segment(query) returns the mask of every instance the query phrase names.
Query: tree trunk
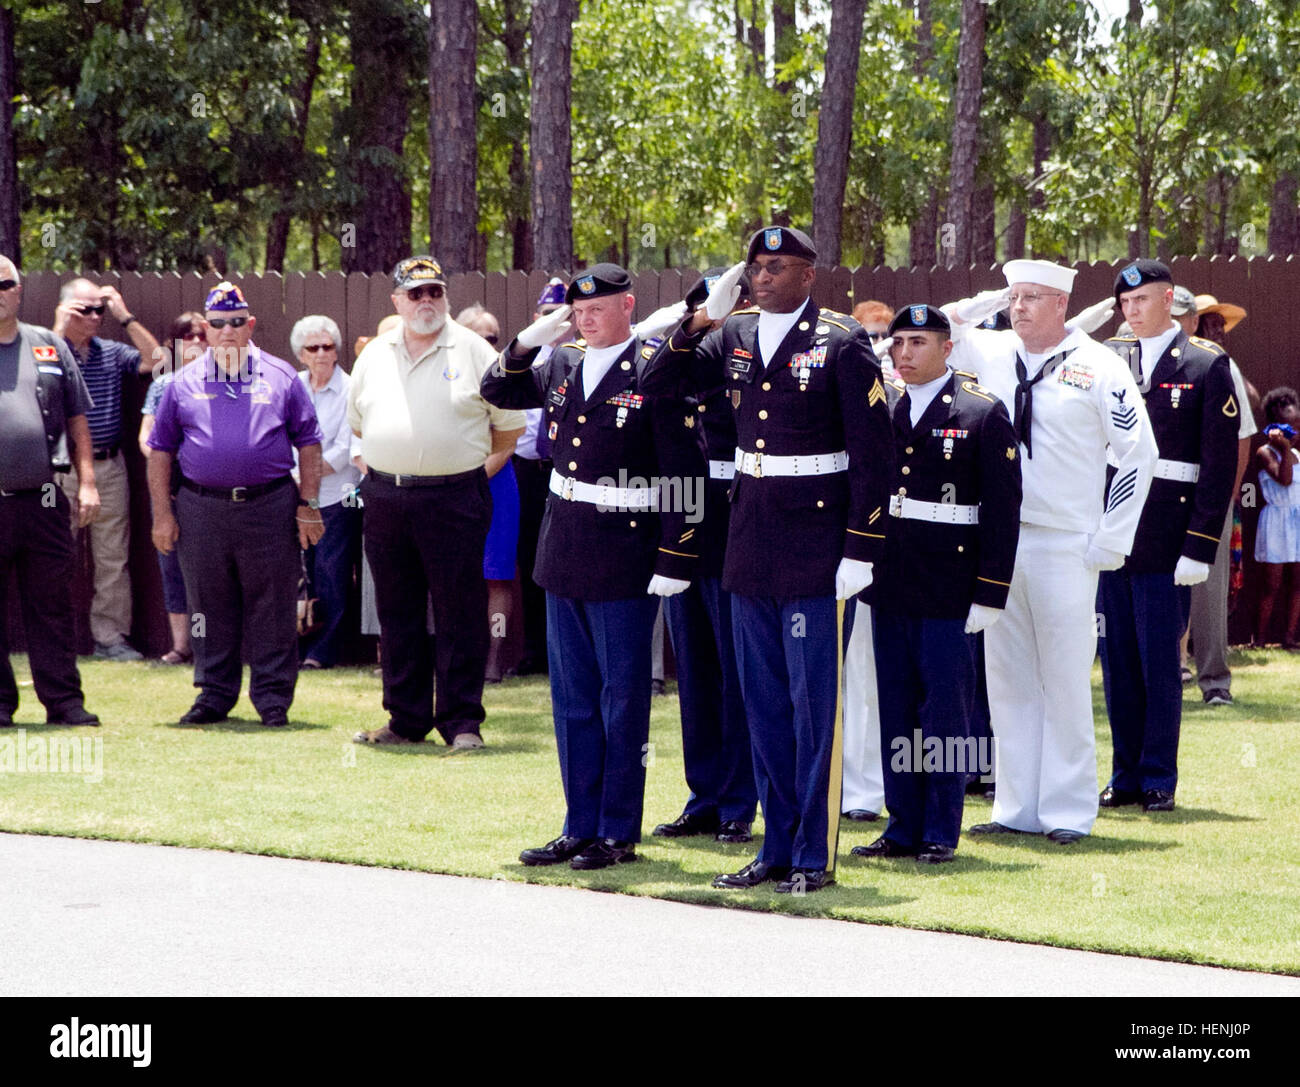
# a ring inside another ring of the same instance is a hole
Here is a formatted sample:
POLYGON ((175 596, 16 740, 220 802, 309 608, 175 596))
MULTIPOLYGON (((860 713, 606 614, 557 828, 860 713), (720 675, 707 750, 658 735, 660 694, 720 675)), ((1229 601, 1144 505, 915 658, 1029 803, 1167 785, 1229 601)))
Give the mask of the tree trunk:
POLYGON ((572 261, 571 90, 572 25, 578 14, 578 0, 535 0, 532 11, 531 104, 531 127, 530 150, 532 186, 531 196, 534 267, 553 272, 572 268, 572 261))
POLYGON ((1290 171, 1280 170, 1274 183, 1271 196, 1268 236, 1268 252, 1278 256, 1300 253, 1300 209, 1297 202, 1297 194, 1300 189, 1300 178, 1290 171))
POLYGON ((401 155, 409 121, 408 75, 412 60, 405 12, 401 0, 350 0, 350 28, 352 64, 351 99, 353 118, 349 154, 352 179, 362 192, 342 230, 342 267, 346 272, 387 272, 411 252, 412 207, 401 155))
MULTIPOLYGON (((772 0, 772 18, 774 49, 774 66, 778 70, 791 59, 795 47, 797 32, 795 0, 772 0)), ((774 78, 774 88, 780 94, 785 95, 791 91, 793 84, 778 77, 774 78)))
MULTIPOLYGON (((513 143, 508 169, 510 196, 505 212, 507 230, 511 238, 513 269, 528 270, 532 267, 532 241, 529 211, 529 178, 523 141, 518 140, 513 143)), ((509 67, 521 71, 525 70, 527 62, 526 42, 528 26, 521 9, 521 0, 504 0, 502 39, 509 67)))
POLYGON ((973 249, 975 174, 979 156, 978 124, 982 94, 982 80, 987 6, 980 0, 962 0, 961 23, 949 193, 949 215, 952 227, 953 249, 948 256, 950 265, 967 265, 971 262, 973 249))
POLYGON ((429 146, 430 172, 429 225, 432 249, 449 272, 466 272, 477 268, 478 205, 477 200, 477 121, 475 91, 477 52, 477 8, 475 0, 433 0, 428 41, 429 146))
POLYGON ((17 268, 21 268, 21 201, 18 187, 15 132, 13 127, 14 103, 17 91, 16 62, 14 42, 14 22, 12 13, 7 6, 0 6, 0 253, 10 258, 17 268))
POLYGON ((843 206, 852 133, 853 89, 856 85, 866 0, 833 0, 814 163, 813 220, 813 239, 820 263, 830 266, 840 264, 843 206))
POLYGON ((972 204, 972 261, 982 266, 992 265, 996 259, 996 197, 994 184, 990 183, 978 185, 973 195, 972 204))
MULTIPOLYGON (((286 157, 286 164, 300 162, 306 141, 312 92, 319 70, 321 47, 319 34, 313 29, 309 29, 309 36, 303 59, 303 77, 294 94, 295 105, 297 110, 297 128, 292 145, 286 157)), ((279 204, 268 225, 265 267, 267 272, 283 272, 292 215, 290 206, 299 184, 291 169, 285 168, 279 189, 279 204)))
MULTIPOLYGON (((909 226, 909 265, 930 268, 936 263, 936 239, 939 218, 938 213, 939 195, 933 186, 928 186, 928 193, 922 209, 909 226)), ((927 77, 934 55, 932 18, 930 0, 916 0, 917 29, 913 47, 913 73, 918 82, 927 77)))

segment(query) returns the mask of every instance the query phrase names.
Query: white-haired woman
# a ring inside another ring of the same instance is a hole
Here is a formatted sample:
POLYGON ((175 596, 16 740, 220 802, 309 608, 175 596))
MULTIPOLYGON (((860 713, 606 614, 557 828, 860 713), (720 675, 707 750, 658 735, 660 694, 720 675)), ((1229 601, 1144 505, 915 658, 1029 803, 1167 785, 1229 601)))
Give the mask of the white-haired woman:
POLYGON ((306 553, 307 569, 323 612, 323 627, 303 647, 302 668, 310 669, 329 668, 336 663, 344 641, 347 606, 361 551, 361 511, 355 492, 360 479, 360 445, 347 424, 348 375, 338 364, 342 338, 337 324, 328 316, 309 315, 296 322, 290 334, 292 352, 305 368, 299 375, 312 398, 323 435, 320 512, 326 528, 323 538, 306 553))

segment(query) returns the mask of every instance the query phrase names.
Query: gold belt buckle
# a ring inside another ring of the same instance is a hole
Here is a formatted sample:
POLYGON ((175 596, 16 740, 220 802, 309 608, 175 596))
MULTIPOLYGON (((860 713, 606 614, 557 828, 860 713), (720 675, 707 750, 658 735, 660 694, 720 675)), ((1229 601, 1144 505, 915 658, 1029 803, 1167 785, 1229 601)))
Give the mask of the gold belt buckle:
POLYGON ((753 474, 755 478, 762 478, 762 459, 763 455, 761 451, 754 453, 754 470, 753 474))
POLYGON ((562 492, 562 498, 568 501, 572 501, 575 479, 572 477, 565 477, 562 492))

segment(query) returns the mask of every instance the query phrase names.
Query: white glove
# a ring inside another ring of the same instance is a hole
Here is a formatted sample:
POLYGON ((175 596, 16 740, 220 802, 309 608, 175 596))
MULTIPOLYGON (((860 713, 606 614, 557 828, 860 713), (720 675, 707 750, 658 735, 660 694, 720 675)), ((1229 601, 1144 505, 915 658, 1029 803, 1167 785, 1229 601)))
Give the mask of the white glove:
POLYGON ((873 563, 841 558, 836 574, 836 596, 839 601, 854 597, 872 584, 873 577, 873 563))
POLYGON ((1085 333, 1091 333, 1111 320, 1114 314, 1114 301, 1111 297, 1088 307, 1081 311, 1065 323, 1066 329, 1078 329, 1085 333))
POLYGON ((973 603, 970 608, 964 629, 966 634, 975 634, 988 628, 996 623, 1003 616, 1003 610, 973 603))
POLYGON ((1182 555, 1178 560, 1174 574, 1174 582, 1176 586, 1191 586, 1207 581, 1210 570, 1209 565, 1182 555))
POLYGON ((889 358, 889 350, 894 341, 892 337, 883 337, 873 343, 873 350, 878 361, 883 362, 889 358))
POLYGON ((553 311, 540 317, 517 335, 516 342, 520 347, 529 350, 547 345, 568 331, 572 326, 567 319, 571 311, 570 305, 564 305, 553 311))
POLYGON ((978 325, 994 314, 1006 308, 1009 303, 1010 287, 997 290, 989 290, 983 291, 972 297, 943 305, 941 309, 954 324, 978 325))
POLYGON ((645 340, 651 339, 661 335, 681 322, 687 311, 685 301, 680 301, 671 305, 663 307, 653 312, 642 321, 635 325, 635 332, 638 338, 645 340))
POLYGON ((647 594, 664 597, 673 596, 686 590, 690 586, 690 581, 671 578, 656 574, 652 578, 647 589, 647 594))
POLYGON ((729 268, 714 282, 703 307, 710 321, 721 321, 732 311, 740 294, 739 282, 744 273, 746 266, 744 262, 739 262, 729 268))
POLYGON ((1091 571, 1109 571, 1118 569, 1123 566, 1126 556, 1108 549, 1089 544, 1084 559, 1085 564, 1091 571))

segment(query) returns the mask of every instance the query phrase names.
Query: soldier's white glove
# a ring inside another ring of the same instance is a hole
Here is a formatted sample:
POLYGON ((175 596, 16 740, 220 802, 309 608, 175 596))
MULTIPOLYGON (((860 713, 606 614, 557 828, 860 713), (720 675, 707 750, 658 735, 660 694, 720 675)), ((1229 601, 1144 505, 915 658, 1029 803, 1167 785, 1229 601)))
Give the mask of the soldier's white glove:
POLYGON ((690 581, 672 578, 655 574, 652 578, 647 589, 647 594, 663 597, 673 596, 686 590, 690 586, 690 581))
POLYGON ((873 563, 841 558, 836 574, 836 596, 839 601, 854 597, 872 584, 873 577, 873 563))
POLYGON ((1089 334, 1110 321, 1114 314, 1114 298, 1108 298, 1100 302, 1086 308, 1064 323, 1067 330, 1077 329, 1089 334))
POLYGON ((1185 555, 1179 557, 1174 574, 1174 582, 1176 586, 1191 586, 1207 581, 1210 570, 1209 564, 1191 559, 1185 555))
POLYGON ((1094 545, 1090 543, 1085 554, 1084 562, 1088 569, 1096 572, 1116 570, 1123 566, 1126 556, 1120 553, 1094 545))
POLYGON ((687 311, 685 301, 680 301, 669 306, 662 307, 649 315, 633 327, 638 339, 647 340, 660 336, 680 323, 687 311))
POLYGON ((565 333, 573 326, 567 319, 571 311, 570 305, 564 305, 553 311, 540 317, 517 335, 516 342, 520 347, 529 350, 540 347, 551 342, 565 333))
POLYGON ((890 358, 889 353, 890 348, 894 342, 893 337, 883 337, 873 343, 873 350, 876 357, 879 362, 883 363, 890 358))
POLYGON ((746 266, 744 262, 738 262, 717 278, 710 290, 703 308, 710 321, 721 321, 732 311, 740 294, 739 282, 744 273, 746 266))
POLYGON ((1003 610, 973 603, 970 607, 964 630, 968 634, 975 634, 988 628, 996 623, 1003 616, 1003 610))
POLYGON ((1010 287, 997 290, 989 290, 983 291, 972 297, 943 305, 941 309, 953 324, 973 326, 978 325, 994 314, 1006 308, 1009 303, 1010 287))

